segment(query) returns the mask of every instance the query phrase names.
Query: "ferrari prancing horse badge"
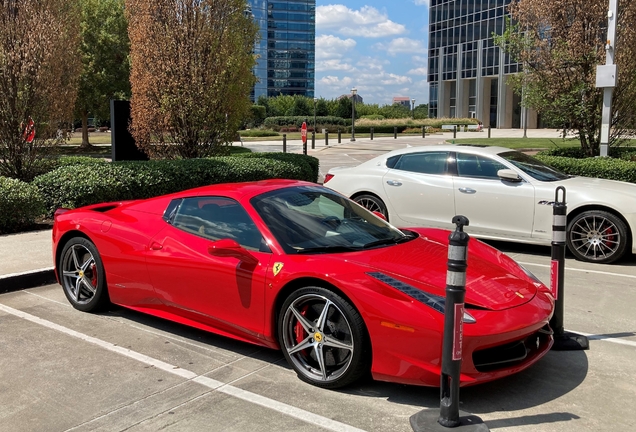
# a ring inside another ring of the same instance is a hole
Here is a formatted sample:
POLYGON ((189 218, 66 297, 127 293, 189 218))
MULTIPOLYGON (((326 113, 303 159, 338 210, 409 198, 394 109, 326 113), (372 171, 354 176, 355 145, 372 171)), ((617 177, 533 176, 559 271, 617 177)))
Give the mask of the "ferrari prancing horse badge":
POLYGON ((275 277, 280 271, 283 267, 283 263, 281 262, 276 262, 273 267, 273 273, 275 277))

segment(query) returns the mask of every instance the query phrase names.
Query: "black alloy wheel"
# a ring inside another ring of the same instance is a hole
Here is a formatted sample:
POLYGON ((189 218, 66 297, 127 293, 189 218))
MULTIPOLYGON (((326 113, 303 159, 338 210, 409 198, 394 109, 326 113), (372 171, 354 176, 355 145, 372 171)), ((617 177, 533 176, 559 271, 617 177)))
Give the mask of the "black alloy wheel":
POLYGON ((340 296, 329 290, 321 287, 306 287, 295 291, 286 299, 278 316, 278 338, 285 357, 301 380, 322 388, 335 389, 351 384, 367 373, 370 368, 370 343, 363 319, 352 305, 340 296))
POLYGON ((567 226, 567 246, 577 260, 607 264, 615 261, 622 257, 626 251, 628 239, 626 224, 615 215, 605 211, 595 210, 590 210, 575 216, 567 226))
POLYGON ((110 303, 106 283, 104 268, 99 254, 94 244, 85 238, 81 237, 73 237, 64 246, 59 265, 59 278, 66 296, 73 307, 84 312, 97 311, 103 309, 110 303))

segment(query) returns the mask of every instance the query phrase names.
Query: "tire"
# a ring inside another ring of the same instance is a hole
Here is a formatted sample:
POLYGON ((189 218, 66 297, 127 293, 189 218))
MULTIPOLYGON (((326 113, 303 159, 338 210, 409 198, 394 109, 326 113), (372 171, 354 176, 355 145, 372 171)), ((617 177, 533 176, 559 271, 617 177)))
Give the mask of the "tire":
POLYGON ((383 214, 387 221, 389 221, 389 217, 388 212, 386 206, 382 200, 378 197, 374 195, 368 194, 363 194, 357 196, 353 198, 353 202, 354 201, 368 210, 372 212, 378 211, 383 214))
POLYGON ((59 279, 68 300, 74 308, 86 312, 94 312, 105 309, 110 303, 106 283, 104 268, 99 254, 94 244, 85 238, 81 237, 73 237, 65 244, 61 256, 59 268, 59 279))
POLYGON ((576 259, 587 262, 604 263, 611 263, 621 258, 626 252, 628 240, 628 233, 625 223, 615 215, 606 211, 590 210, 575 216, 567 226, 567 246, 576 259))
POLYGON ((285 357, 300 379, 319 388, 333 389, 346 386, 356 381, 369 372, 371 359, 369 338, 362 318, 349 302, 327 289, 319 287, 306 287, 295 291, 286 299, 278 315, 278 338, 285 357))

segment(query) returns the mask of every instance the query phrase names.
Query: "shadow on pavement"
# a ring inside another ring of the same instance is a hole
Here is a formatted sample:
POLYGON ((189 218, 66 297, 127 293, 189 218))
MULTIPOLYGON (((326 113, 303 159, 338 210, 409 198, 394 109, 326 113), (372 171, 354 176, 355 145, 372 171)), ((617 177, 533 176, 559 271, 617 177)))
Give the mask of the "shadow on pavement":
MULTIPOLYGON (((522 410, 550 403, 577 388, 584 380, 588 371, 588 360, 585 351, 550 351, 545 357, 528 369, 512 376, 488 383, 462 388, 460 394, 461 401, 460 409, 476 415, 490 413, 522 410)), ((169 321, 122 308, 114 307, 103 315, 125 319, 183 338, 206 345, 263 361, 291 370, 279 351, 249 344, 169 321)), ((350 387, 336 391, 346 394, 386 399, 391 402, 425 408, 439 408, 439 388, 422 387, 374 381, 367 378, 350 387)), ((495 420, 488 420, 489 428, 531 425, 568 421, 579 418, 570 413, 550 413, 495 420)), ((306 385, 299 380, 297 385, 306 385)))

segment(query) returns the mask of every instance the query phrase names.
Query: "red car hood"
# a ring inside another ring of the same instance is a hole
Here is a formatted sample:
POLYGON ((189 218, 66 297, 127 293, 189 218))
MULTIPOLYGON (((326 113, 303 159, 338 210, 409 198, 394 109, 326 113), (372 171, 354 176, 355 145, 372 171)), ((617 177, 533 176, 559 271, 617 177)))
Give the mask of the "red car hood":
MULTIPOLYGON (((465 300, 467 304, 494 310, 503 310, 521 305, 531 300, 536 293, 537 287, 516 263, 506 255, 482 243, 473 240, 469 250, 465 300)), ((438 296, 445 297, 447 265, 447 245, 433 240, 419 238, 403 244, 349 255, 347 261, 361 266, 368 267, 370 272, 380 272, 402 281, 418 289, 438 296)))

